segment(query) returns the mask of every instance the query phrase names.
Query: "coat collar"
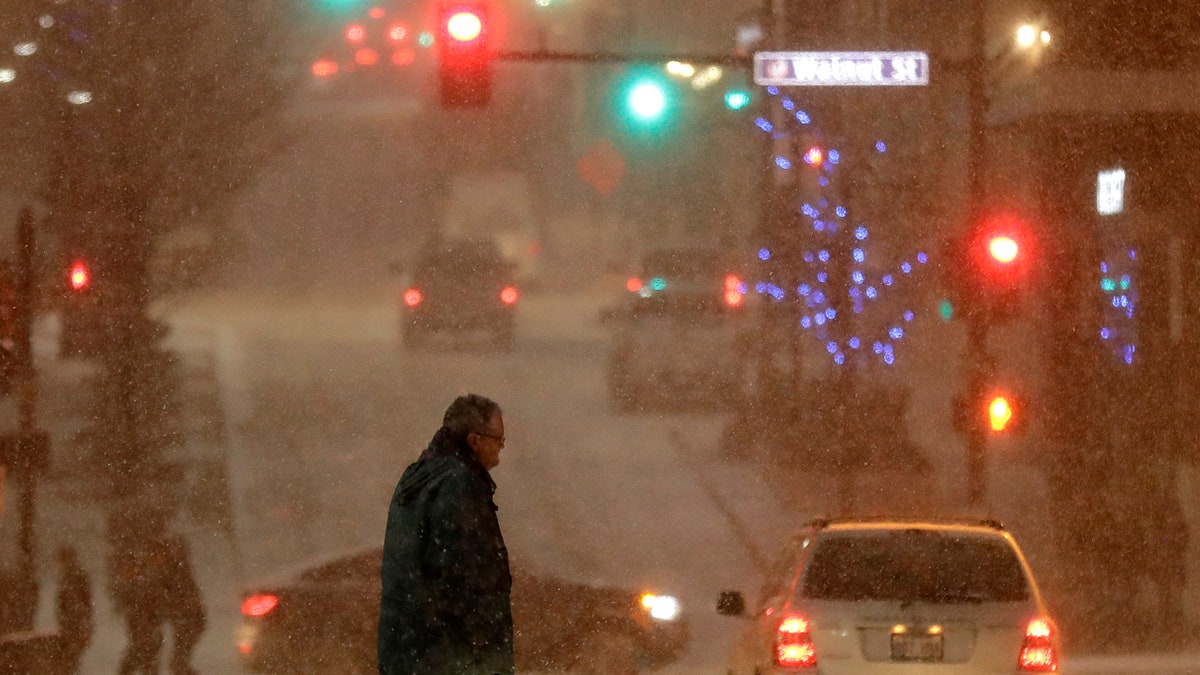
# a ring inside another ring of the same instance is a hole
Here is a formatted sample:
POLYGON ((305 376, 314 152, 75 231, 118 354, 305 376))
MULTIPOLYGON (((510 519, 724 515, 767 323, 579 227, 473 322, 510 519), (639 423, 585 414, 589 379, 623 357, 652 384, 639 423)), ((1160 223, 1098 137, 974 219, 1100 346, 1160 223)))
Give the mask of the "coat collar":
POLYGON ((440 457, 454 457, 458 459, 487 482, 490 488, 494 493, 496 485, 489 472, 481 463, 473 450, 469 447, 464 439, 454 437, 450 430, 443 426, 434 435, 427 446, 418 459, 423 461, 440 457))

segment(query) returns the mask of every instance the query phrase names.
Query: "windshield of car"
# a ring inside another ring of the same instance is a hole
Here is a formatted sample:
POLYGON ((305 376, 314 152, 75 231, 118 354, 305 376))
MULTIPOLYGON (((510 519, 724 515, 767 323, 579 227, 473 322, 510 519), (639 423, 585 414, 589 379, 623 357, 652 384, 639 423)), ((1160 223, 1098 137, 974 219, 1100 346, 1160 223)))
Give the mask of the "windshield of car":
POLYGON ((919 601, 956 603, 1021 601, 1029 597, 1029 589, 1018 558, 1010 545, 1001 538, 949 534, 917 530, 825 535, 816 539, 809 563, 802 578, 800 595, 806 599, 861 601, 919 601))

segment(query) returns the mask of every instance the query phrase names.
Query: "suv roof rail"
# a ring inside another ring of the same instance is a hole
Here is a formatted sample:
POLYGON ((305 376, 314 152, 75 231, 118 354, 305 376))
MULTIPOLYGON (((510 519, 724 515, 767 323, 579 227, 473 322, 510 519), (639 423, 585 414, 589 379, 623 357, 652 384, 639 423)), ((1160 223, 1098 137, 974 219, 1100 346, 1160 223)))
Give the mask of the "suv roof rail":
POLYGON ((825 516, 818 516, 809 521, 806 525, 814 529, 823 529, 834 523, 875 522, 923 522, 953 524, 974 525, 999 530, 1006 529, 1000 519, 992 517, 950 516, 919 516, 905 515, 869 514, 871 515, 825 516))

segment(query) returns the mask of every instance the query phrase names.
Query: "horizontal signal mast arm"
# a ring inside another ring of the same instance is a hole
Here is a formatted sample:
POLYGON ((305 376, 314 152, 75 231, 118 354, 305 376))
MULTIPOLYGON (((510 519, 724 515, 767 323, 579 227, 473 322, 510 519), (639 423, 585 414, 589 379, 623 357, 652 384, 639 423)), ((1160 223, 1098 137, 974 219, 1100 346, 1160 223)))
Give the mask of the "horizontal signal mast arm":
POLYGON ((752 64, 752 58, 748 56, 724 54, 625 54, 610 52, 572 52, 541 50, 527 51, 513 50, 495 51, 494 58, 498 60, 517 61, 555 61, 593 63, 659 63, 671 61, 677 61, 695 64, 705 64, 735 66, 750 68, 752 64))

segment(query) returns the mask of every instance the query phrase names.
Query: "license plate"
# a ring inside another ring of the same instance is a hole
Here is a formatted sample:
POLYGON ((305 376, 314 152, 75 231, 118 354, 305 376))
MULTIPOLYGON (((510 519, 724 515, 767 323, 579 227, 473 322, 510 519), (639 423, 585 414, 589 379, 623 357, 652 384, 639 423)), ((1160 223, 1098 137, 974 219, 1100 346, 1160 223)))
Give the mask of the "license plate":
POLYGON ((896 661, 934 662, 943 660, 944 648, 943 635, 939 634, 928 635, 904 633, 891 635, 891 659, 896 661))

